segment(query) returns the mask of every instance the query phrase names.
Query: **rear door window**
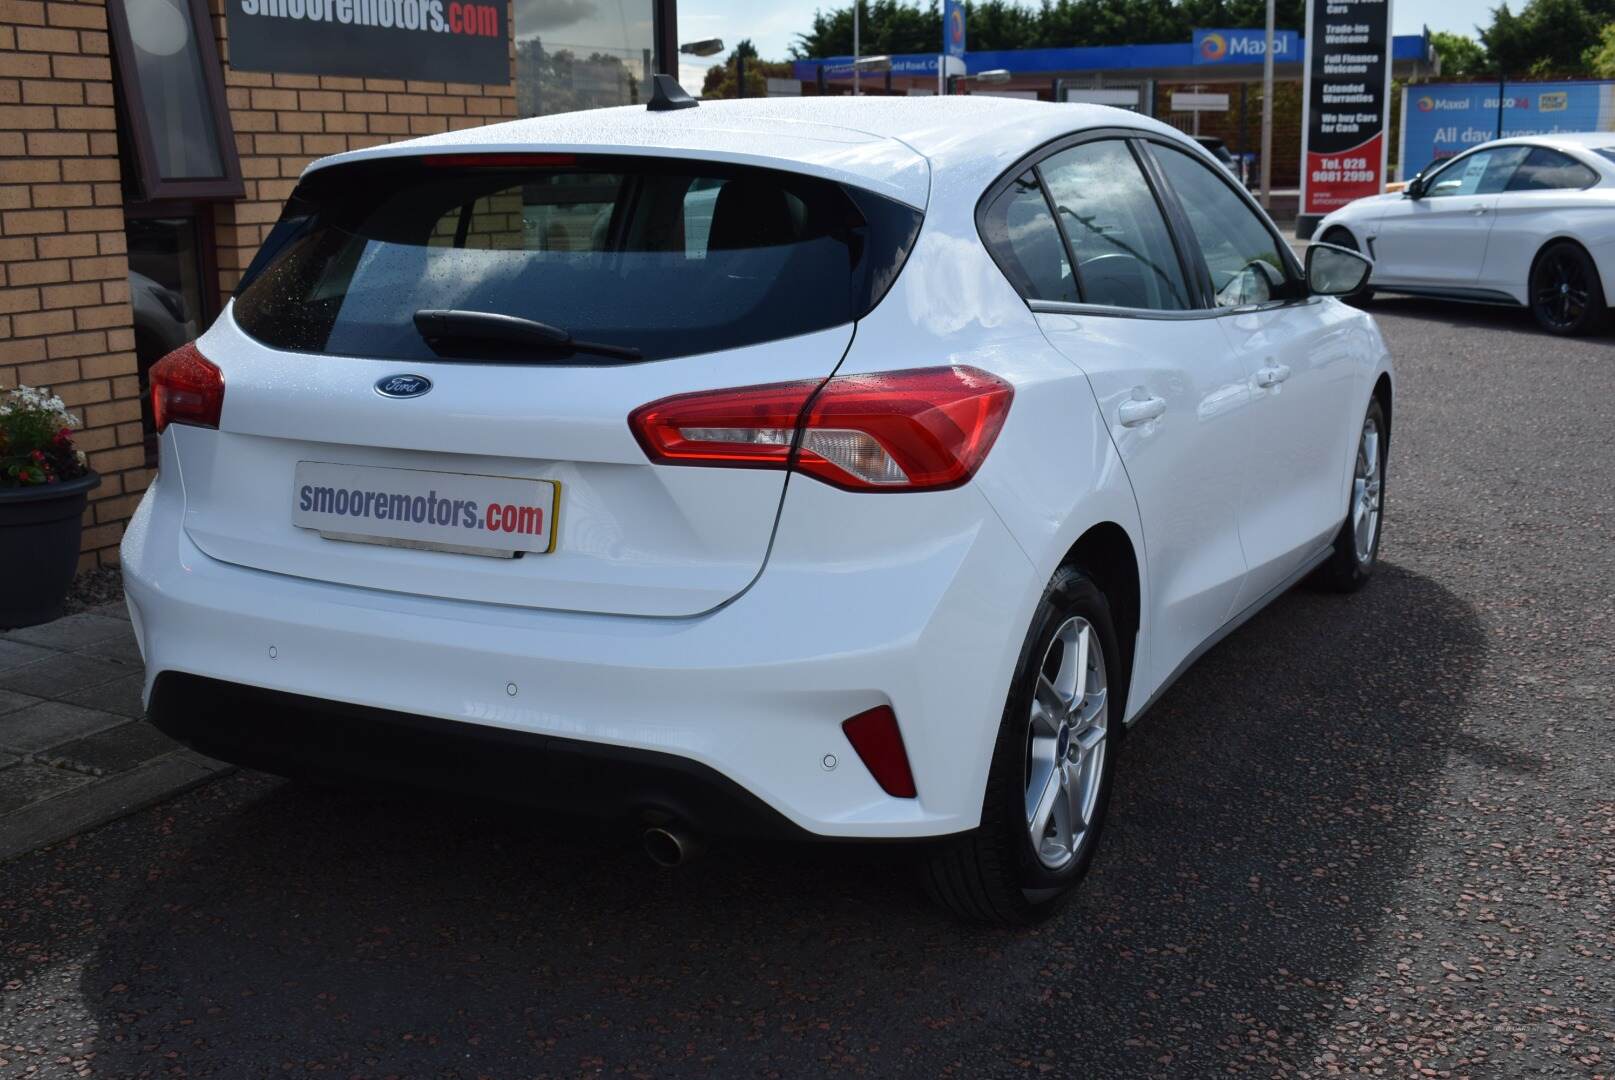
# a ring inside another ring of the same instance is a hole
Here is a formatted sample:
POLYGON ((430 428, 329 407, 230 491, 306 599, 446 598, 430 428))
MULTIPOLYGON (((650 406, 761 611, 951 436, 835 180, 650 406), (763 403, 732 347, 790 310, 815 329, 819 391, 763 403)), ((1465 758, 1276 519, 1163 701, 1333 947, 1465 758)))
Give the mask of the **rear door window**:
POLYGON ((1191 306, 1184 273, 1161 209, 1131 149, 1121 140, 1108 139, 1079 144, 1051 156, 1038 165, 1077 263, 1076 276, 1085 303, 1151 310, 1183 310, 1191 306))
MULTIPOLYGON (((557 155, 451 156, 356 163, 317 171, 301 184, 236 294, 233 315, 246 334, 284 350, 409 360, 458 359, 501 361, 536 359, 523 344, 474 342, 448 355, 428 344, 414 324, 418 310, 454 310, 513 317, 558 327, 576 339, 632 350, 647 361, 741 347, 844 325, 866 315, 893 281, 919 229, 921 212, 862 190, 799 174, 690 161, 557 155)), ((560 350, 537 360, 593 363, 598 357, 560 350)))
POLYGON ((1577 190, 1592 186, 1598 181, 1598 176, 1592 169, 1562 153, 1545 147, 1534 147, 1515 171, 1507 186, 1508 192, 1546 190, 1577 190))

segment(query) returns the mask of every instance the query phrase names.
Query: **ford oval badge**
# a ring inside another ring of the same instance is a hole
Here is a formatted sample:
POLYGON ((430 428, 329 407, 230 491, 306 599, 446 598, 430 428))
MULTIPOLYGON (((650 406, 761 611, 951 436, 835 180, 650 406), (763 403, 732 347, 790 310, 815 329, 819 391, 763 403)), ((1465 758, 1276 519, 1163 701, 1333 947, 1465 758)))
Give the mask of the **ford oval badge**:
POLYGON ((394 398, 409 398, 418 397, 430 391, 433 384, 427 377, 413 374, 399 374, 385 377, 377 381, 374 387, 377 393, 385 397, 394 398))

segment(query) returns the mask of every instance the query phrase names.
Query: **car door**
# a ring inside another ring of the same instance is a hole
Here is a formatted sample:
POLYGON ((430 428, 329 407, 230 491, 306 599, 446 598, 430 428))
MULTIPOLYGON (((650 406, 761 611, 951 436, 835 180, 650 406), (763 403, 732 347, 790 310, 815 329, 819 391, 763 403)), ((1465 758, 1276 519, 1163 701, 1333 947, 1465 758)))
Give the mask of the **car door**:
POLYGON ((1556 149, 1534 145, 1513 172, 1503 192, 1497 198, 1493 224, 1477 285, 1525 301, 1532 262, 1550 237, 1575 234, 1608 214, 1607 206, 1587 191, 1600 180, 1597 171, 1556 149))
POLYGON ((1013 232, 1028 249, 1035 237, 1063 269, 1044 272, 1045 290, 1033 293, 1031 305, 1048 340, 1086 374, 1131 482, 1143 529, 1151 608, 1142 614, 1151 634, 1145 685, 1156 687, 1227 621, 1246 573, 1235 510, 1250 393, 1232 351, 1198 296, 1134 146, 1121 135, 1085 140, 1054 152, 997 196, 987 219, 1013 198, 1024 220, 998 240, 987 230, 990 247, 1006 247, 1013 232))
POLYGON ((1389 205, 1379 219, 1372 243, 1376 283, 1471 289, 1479 276, 1499 194, 1529 149, 1520 145, 1483 148, 1452 160, 1429 177, 1419 198, 1408 196, 1389 205))
POLYGON ((1308 296, 1300 269, 1282 238, 1249 199, 1213 167, 1185 149, 1162 143, 1148 144, 1186 228, 1188 244, 1209 281, 1209 291, 1219 316, 1215 321, 1236 358, 1252 396, 1238 513, 1240 536, 1248 573, 1236 609, 1257 601, 1290 580, 1308 557, 1318 552, 1338 529, 1346 509, 1342 486, 1359 372, 1353 361, 1351 315, 1335 303, 1308 296))

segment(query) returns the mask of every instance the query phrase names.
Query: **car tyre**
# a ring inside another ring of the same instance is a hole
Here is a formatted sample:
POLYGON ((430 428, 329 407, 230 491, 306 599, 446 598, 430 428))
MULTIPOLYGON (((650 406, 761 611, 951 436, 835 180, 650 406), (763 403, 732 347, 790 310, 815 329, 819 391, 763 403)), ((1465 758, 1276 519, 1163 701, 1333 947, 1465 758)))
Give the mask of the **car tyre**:
POLYGON ((1385 469, 1389 442, 1389 431, 1381 401, 1376 396, 1369 404, 1360 433, 1345 521, 1335 539, 1331 555, 1318 570, 1317 581, 1326 588, 1339 592, 1353 592, 1363 587, 1372 575, 1377 559, 1383 523, 1385 469))
POLYGON ((1125 699, 1124 670, 1109 602, 1094 581, 1077 568, 1066 567, 1057 573, 1040 600, 1019 659, 994 746, 979 827, 941 843, 925 860, 924 881, 932 898, 964 919, 975 922, 1015 925, 1037 921, 1053 912, 1087 872, 1105 820, 1125 699))
MULTIPOLYGON (((1353 236, 1347 229, 1338 226, 1330 229, 1321 238, 1321 242, 1333 244, 1361 254, 1360 247, 1353 236)), ((1346 302, 1359 307, 1367 306, 1374 299, 1375 291, 1371 286, 1365 286, 1343 298, 1346 302)))
POLYGON ((1551 333, 1562 336, 1577 336, 1601 329, 1607 318, 1606 302, 1596 265, 1584 249, 1574 243, 1563 241, 1545 246, 1532 267, 1528 289, 1531 310, 1539 325, 1551 333))

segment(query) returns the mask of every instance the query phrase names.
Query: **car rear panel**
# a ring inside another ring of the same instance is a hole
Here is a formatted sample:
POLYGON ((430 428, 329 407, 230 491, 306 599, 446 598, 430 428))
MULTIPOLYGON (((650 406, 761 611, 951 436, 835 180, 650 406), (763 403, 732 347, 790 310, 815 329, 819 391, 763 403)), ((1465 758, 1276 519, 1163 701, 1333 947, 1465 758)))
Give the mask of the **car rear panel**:
POLYGON ((628 412, 652 399, 687 390, 826 376, 840 360, 852 335, 847 327, 709 356, 613 367, 426 364, 344 357, 317 363, 266 348, 241 333, 227 313, 198 345, 224 372, 226 395, 219 431, 174 424, 162 467, 176 467, 185 489, 185 529, 200 549, 220 561, 307 578, 416 594, 554 609, 679 617, 709 610, 747 587, 766 557, 784 483, 782 472, 652 467, 626 424, 628 412), (556 481, 560 484, 554 552, 503 558, 342 542, 293 525, 294 473, 302 461, 556 481), (376 381, 401 373, 424 375, 434 383, 431 392, 412 399, 389 399, 375 392, 376 381))

